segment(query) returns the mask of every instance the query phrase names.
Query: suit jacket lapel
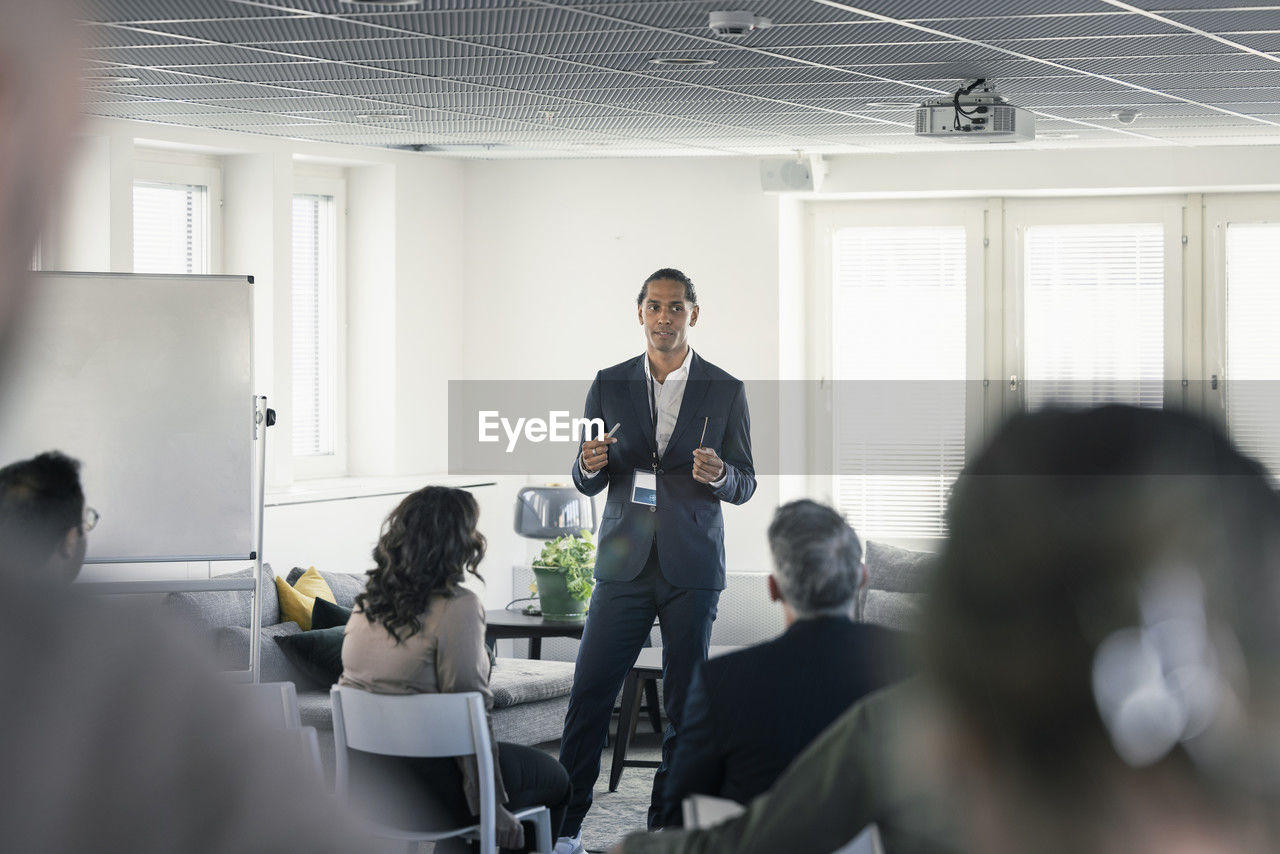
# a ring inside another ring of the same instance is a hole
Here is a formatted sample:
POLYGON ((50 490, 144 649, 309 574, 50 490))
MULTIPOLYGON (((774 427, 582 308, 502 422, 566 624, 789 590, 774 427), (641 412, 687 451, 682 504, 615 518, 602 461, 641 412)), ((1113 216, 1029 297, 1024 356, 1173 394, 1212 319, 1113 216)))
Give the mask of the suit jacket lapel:
POLYGON ((694 352, 690 363, 689 374, 677 419, 671 438, 666 449, 669 454, 691 423, 697 420, 693 413, 697 411, 710 386, 701 358, 694 352))
POLYGON ((631 374, 631 379, 629 383, 630 397, 636 417, 634 429, 638 429, 640 433, 644 438, 645 445, 650 451, 652 455, 655 451, 649 395, 644 362, 645 358, 642 354, 631 374))

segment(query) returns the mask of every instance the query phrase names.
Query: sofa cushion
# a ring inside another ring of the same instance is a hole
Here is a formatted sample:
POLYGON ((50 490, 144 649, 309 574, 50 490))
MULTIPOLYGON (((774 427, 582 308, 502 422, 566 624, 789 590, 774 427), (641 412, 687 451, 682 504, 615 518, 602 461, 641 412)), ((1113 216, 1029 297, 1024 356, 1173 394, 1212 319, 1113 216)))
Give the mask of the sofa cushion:
POLYGON ((316 599, 326 599, 333 602, 332 591, 317 571, 313 568, 308 570, 293 584, 286 583, 284 579, 277 577, 275 581, 280 601, 281 619, 296 622, 305 630, 311 630, 311 613, 316 599))
MULTIPOLYGON (((301 630, 296 623, 286 622, 264 627, 261 631, 259 680, 263 682, 298 681, 303 678, 301 673, 292 665, 277 644, 275 639, 298 634, 301 630)), ((242 670, 248 668, 250 629, 242 626, 224 626, 214 633, 215 650, 220 666, 232 670, 242 670)))
POLYGON ((340 606, 320 598, 316 598, 314 604, 311 615, 311 630, 323 629, 346 625, 352 613, 351 609, 340 606))
MULTIPOLYGON (((319 575, 328 585, 334 596, 333 601, 338 605, 349 609, 353 607, 355 596, 363 592, 367 577, 364 573, 356 574, 337 572, 332 572, 320 570, 319 575)), ((307 570, 299 567, 294 567, 287 576, 286 581, 292 586, 307 570)))
POLYGON ((921 607, 918 595, 890 591, 872 590, 867 593, 863 611, 863 622, 898 630, 912 630, 917 628, 918 618, 921 607))
POLYGON ((312 726, 318 730, 331 732, 333 728, 331 700, 329 689, 322 690, 299 690, 297 695, 302 726, 312 726))
POLYGON ((490 687, 493 693, 495 708, 505 708, 514 705, 559 697, 569 694, 572 687, 575 665, 570 662, 506 658, 501 658, 497 667, 493 668, 490 679, 490 687))
MULTIPOLYGON (((164 604, 176 620, 202 633, 211 634, 222 627, 235 626, 249 628, 252 598, 249 590, 178 592, 166 594, 164 604)), ((268 564, 264 564, 262 569, 261 598, 262 606, 261 621, 264 626, 280 623, 279 602, 274 581, 275 576, 268 564)), ((254 569, 248 569, 217 576, 216 579, 252 579, 254 569)))
POLYGON ((935 556, 931 553, 900 548, 868 540, 866 550, 867 582, 860 591, 857 599, 856 616, 860 621, 882 624, 879 618, 886 615, 901 622, 903 606, 910 602, 916 607, 926 586, 935 556), (901 594, 892 600, 878 597, 873 618, 871 607, 872 593, 901 594))
POLYGON ((336 683, 342 672, 342 649, 345 627, 341 625, 327 628, 302 632, 276 638, 277 643, 285 655, 306 678, 308 686, 327 688, 336 683))

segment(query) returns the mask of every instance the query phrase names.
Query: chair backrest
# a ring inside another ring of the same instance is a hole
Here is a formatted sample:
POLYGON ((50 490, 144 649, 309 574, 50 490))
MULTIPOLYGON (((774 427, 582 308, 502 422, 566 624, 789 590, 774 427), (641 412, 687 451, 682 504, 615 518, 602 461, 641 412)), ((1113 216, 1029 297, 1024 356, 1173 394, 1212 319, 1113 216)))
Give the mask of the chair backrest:
POLYGON ((865 828, 851 841, 832 854, 885 854, 880 833, 876 824, 872 823, 865 828))
POLYGON ((290 681, 238 685, 237 690, 242 691, 252 708, 264 720, 271 725, 286 729, 297 728, 301 726, 300 714, 295 684, 290 681))
POLYGON ((487 719, 482 695, 478 692, 399 695, 376 694, 348 686, 334 686, 331 691, 335 746, 336 789, 343 798, 348 794, 348 748, 375 754, 405 757, 443 757, 475 755, 478 768, 482 827, 491 821, 496 809, 493 760, 487 719))
POLYGON ((325 777, 320 752, 317 732, 315 727, 303 727, 293 728, 286 731, 286 737, 294 742, 298 751, 303 758, 305 765, 315 773, 317 781, 323 784, 325 777))

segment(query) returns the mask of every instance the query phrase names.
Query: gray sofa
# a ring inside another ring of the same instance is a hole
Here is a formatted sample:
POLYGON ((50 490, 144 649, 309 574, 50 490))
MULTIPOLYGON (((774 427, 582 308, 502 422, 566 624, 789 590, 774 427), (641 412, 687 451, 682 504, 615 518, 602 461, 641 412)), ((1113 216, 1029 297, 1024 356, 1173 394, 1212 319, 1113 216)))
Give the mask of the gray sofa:
POLYGON ((859 590, 854 616, 860 621, 900 630, 913 630, 919 618, 923 597, 935 557, 932 553, 904 549, 868 540, 864 558, 868 572, 867 583, 859 590))
MULTIPOLYGON (((494 695, 493 727, 496 739, 523 744, 535 744, 560 738, 575 666, 570 662, 499 658, 493 668, 490 685, 494 695)), ((281 622, 273 571, 264 565, 262 584, 262 635, 260 659, 260 680, 264 682, 291 681, 297 686, 302 723, 317 729, 325 763, 332 769, 333 740, 331 710, 327 686, 323 689, 296 669, 285 656, 274 638, 302 631, 295 622, 281 622)), ((163 602, 173 616, 211 641, 224 668, 246 670, 249 653, 250 594, 248 590, 228 592, 169 593, 163 602)), ((363 586, 363 577, 344 573, 320 572, 340 605, 349 609, 363 586)), ((228 578, 252 578, 252 569, 221 576, 228 578)))

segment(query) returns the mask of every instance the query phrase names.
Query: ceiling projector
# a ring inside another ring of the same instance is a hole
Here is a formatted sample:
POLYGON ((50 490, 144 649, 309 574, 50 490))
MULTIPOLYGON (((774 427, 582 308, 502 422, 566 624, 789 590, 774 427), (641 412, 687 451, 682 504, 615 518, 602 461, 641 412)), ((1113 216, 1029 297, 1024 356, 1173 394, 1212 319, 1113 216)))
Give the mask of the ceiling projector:
POLYGON ((1030 112, 1007 103, 1004 97, 997 93, 992 82, 982 78, 966 81, 954 95, 926 101, 917 108, 915 134, 921 137, 951 142, 972 143, 1021 142, 1035 139, 1035 116, 1030 112))

